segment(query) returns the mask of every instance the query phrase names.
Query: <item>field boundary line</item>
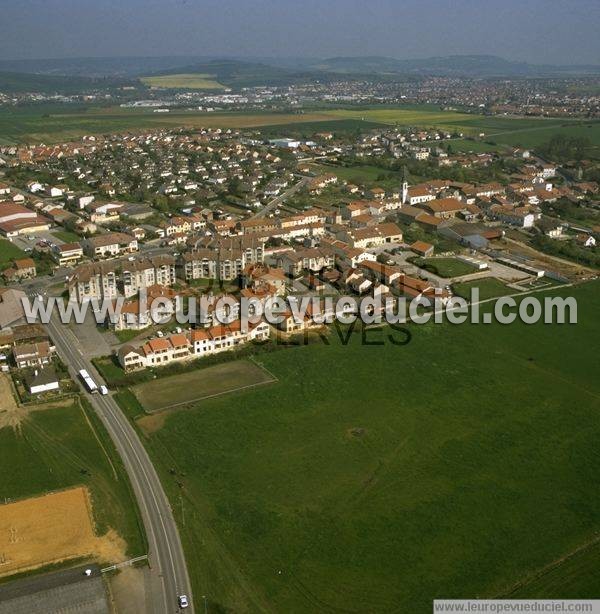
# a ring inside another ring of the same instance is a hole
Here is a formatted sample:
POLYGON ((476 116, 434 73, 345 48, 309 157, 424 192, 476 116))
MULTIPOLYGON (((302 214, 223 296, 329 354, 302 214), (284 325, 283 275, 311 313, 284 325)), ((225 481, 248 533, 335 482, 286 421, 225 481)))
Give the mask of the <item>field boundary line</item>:
POLYGON ((112 470, 116 481, 119 481, 118 473, 115 467, 109 454, 100 438, 95 429, 80 399, 79 398, 78 404, 90 429, 107 459, 112 470))
POLYGON ((252 388, 277 382, 277 379, 271 379, 242 386, 200 397, 186 401, 176 403, 148 412, 149 415, 157 414, 183 406, 193 404, 208 399, 214 398, 252 388))
POLYGON ((255 359, 253 355, 248 357, 249 362, 251 362, 267 373, 273 380, 274 381, 278 382, 279 381, 278 377, 274 374, 265 366, 260 362, 255 359))
POLYGON ((570 552, 555 560, 540 569, 527 578, 516 583, 506 591, 496 595, 491 599, 496 599, 510 596, 512 594, 517 590, 525 587, 533 582, 538 580, 571 559, 600 543, 600 535, 596 535, 595 537, 570 552))

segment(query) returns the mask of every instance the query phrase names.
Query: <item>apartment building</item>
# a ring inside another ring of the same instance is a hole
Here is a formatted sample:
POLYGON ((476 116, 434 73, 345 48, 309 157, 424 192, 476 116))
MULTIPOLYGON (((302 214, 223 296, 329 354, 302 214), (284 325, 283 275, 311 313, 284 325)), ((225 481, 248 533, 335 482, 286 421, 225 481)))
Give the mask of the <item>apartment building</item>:
POLYGON ((149 258, 142 258, 130 261, 123 262, 122 267, 121 281, 123 289, 123 293, 125 297, 130 297, 135 295, 143 288, 148 288, 156 285, 170 287, 176 282, 176 276, 175 257, 170 255, 162 255, 149 258))
POLYGON ((115 299, 118 295, 118 277, 117 272, 118 266, 118 262, 98 262, 86 264, 79 266, 67 280, 67 284, 69 295, 69 301, 74 301, 81 302, 92 299, 115 299))

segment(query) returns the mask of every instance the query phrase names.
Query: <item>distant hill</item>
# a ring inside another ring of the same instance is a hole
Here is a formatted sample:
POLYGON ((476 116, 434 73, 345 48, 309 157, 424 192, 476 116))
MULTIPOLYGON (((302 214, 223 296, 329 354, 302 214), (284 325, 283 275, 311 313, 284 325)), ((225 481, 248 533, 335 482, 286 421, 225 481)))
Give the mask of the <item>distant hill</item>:
POLYGON ((566 66, 535 65, 524 62, 517 62, 490 55, 461 55, 407 60, 378 56, 336 57, 325 59, 301 58, 221 58, 209 57, 85 58, 44 60, 0 60, 0 86, 0 90, 10 92, 29 91, 71 93, 86 88, 113 87, 117 84, 136 83, 141 87, 140 77, 186 74, 210 75, 219 83, 232 88, 261 85, 282 86, 316 80, 328 82, 340 79, 366 79, 393 80, 410 78, 417 79, 432 75, 472 77, 537 77, 591 75, 600 75, 600 66, 566 66))
POLYGON ((501 76, 546 76, 572 74, 600 74, 600 66, 567 66, 535 65, 524 62, 517 62, 490 55, 461 55, 457 56, 437 57, 409 60, 401 60, 385 57, 337 57, 315 62, 309 66, 320 71, 351 74, 371 72, 377 74, 432 75, 488 77, 501 76))
POLYGON ((152 73, 152 76, 163 76, 173 74, 186 73, 209 74, 219 83, 235 88, 261 85, 279 86, 319 79, 330 80, 334 78, 332 74, 313 69, 291 69, 255 62, 225 59, 200 62, 152 73))
POLYGON ((382 75, 428 75, 486 77, 534 77, 573 74, 596 75, 600 74, 600 66, 560 66, 529 64, 525 62, 516 62, 492 55, 457 55, 444 57, 435 57, 413 60, 400 60, 384 57, 338 57, 314 62, 309 66, 317 70, 349 74, 370 72, 382 75))
POLYGON ((105 77, 133 77, 160 70, 164 70, 188 64, 200 60, 194 56, 174 56, 172 57, 129 57, 46 59, 28 60, 0 60, 0 71, 26 73, 79 76, 96 78, 105 77))
POLYGON ((21 93, 32 92, 36 93, 69 95, 89 91, 107 89, 128 85, 135 85, 136 81, 117 79, 113 77, 95 78, 90 78, 74 76, 63 76, 9 72, 0 72, 0 91, 7 93, 21 93))

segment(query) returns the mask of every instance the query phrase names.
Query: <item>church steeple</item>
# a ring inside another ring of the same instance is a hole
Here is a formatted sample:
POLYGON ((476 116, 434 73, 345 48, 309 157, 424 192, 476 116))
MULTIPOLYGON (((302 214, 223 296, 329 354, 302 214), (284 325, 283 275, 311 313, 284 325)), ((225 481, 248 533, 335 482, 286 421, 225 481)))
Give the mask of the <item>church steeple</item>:
POLYGON ((403 205, 407 203, 408 199, 408 178, 406 166, 404 164, 402 172, 402 201, 401 201, 403 205))

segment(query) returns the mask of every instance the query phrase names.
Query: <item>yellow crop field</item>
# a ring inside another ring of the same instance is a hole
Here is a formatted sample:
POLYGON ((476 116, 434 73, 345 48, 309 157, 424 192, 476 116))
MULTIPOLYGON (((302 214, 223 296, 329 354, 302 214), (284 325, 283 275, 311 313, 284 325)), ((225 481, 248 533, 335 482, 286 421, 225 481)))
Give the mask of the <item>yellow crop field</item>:
POLYGON ((142 77, 140 80, 145 84, 151 87, 171 89, 224 89, 224 86, 215 80, 212 75, 201 73, 182 73, 182 74, 142 77))
POLYGON ((0 577, 75 558, 90 557, 100 561, 121 561, 125 555, 125 543, 114 531, 110 531, 105 535, 100 537, 95 534, 91 514, 91 504, 88 491, 83 486, 62 491, 26 499, 0 506, 0 577))

